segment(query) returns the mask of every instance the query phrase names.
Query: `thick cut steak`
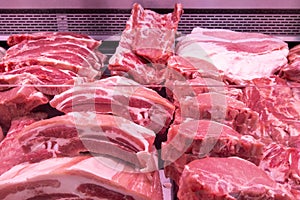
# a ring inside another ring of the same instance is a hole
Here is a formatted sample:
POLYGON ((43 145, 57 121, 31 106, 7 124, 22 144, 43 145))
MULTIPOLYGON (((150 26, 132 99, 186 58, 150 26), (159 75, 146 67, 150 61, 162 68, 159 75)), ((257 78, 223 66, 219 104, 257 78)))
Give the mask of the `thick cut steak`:
POLYGON ((16 117, 24 116, 25 115, 29 114, 32 110, 40 105, 47 104, 49 100, 44 94, 38 91, 33 87, 24 86, 21 85, 16 87, 8 89, 5 90, 0 92, 0 114, 1 112, 0 119, 0 125, 6 132, 8 128, 9 128, 11 120, 16 117))
POLYGON ((158 133, 164 133, 169 125, 173 117, 174 105, 162 97, 156 92, 141 85, 136 82, 126 78, 117 76, 108 78, 80 85, 79 85, 56 96, 51 100, 50 104, 56 109, 65 113, 76 111, 94 111, 98 113, 117 115, 128 119, 138 124, 148 128, 158 133))
POLYGON ((180 124, 171 126, 168 132, 168 140, 162 144, 162 158, 165 162, 165 169, 166 175, 178 182, 180 175, 180 168, 182 169, 184 165, 193 160, 207 156, 218 157, 222 157, 237 156, 250 161, 258 165, 262 158, 264 145, 249 135, 241 135, 229 127, 225 125, 213 121, 203 120, 194 120, 190 119, 180 124))
POLYGON ((250 87, 245 87, 243 91, 244 91, 244 101, 247 106, 251 109, 255 111, 259 114, 259 128, 254 134, 266 143, 274 142, 283 144, 287 146, 289 142, 291 137, 300 137, 300 103, 299 103, 297 91, 290 86, 287 81, 278 77, 271 77, 269 78, 260 78, 254 79, 249 82, 250 87))
POLYGON ((159 14, 149 10, 145 10, 137 3, 133 5, 131 16, 127 22, 126 27, 122 34, 120 42, 114 54, 109 61, 109 68, 112 72, 112 74, 122 74, 126 73, 141 84, 161 84, 164 80, 163 75, 165 71, 168 58, 174 53, 175 36, 180 18, 183 12, 181 4, 176 4, 173 13, 163 14, 159 14))
POLYGON ((255 199, 284 200, 293 200, 294 198, 292 194, 283 187, 279 185, 274 181, 262 170, 252 163, 236 157, 231 157, 229 158, 205 158, 194 161, 185 166, 179 185, 178 198, 184 200, 232 200, 255 199))
MULTIPOLYGON (((33 34, 33 41, 26 33, 23 37, 28 37, 29 39, 25 39, 8 49, 0 64, 2 71, 8 71, 33 65, 52 66, 58 68, 72 71, 84 77, 93 78, 99 75, 103 66, 102 62, 105 57, 97 49, 100 45, 102 43, 94 40, 97 45, 93 45, 89 48, 93 39, 89 38, 75 37, 71 34, 59 34, 46 32, 44 37, 39 37, 35 38, 36 34, 33 34)), ((13 37, 18 37, 22 38, 22 34, 18 36, 10 36, 13 37)), ((37 35, 41 35, 44 33, 40 33, 37 35)))
POLYGON ((76 83, 80 81, 84 81, 84 79, 78 77, 78 75, 71 71, 65 70, 61 70, 53 67, 47 66, 41 66, 37 65, 35 66, 31 66, 23 68, 16 69, 8 72, 0 73, 0 91, 6 90, 9 88, 15 87, 19 85, 28 85, 28 87, 34 87, 41 92, 46 95, 55 95, 60 93, 66 90, 76 83))
POLYGON ((21 130, 18 125, 17 131, 9 132, 7 137, 0 143, 0 175, 15 165, 26 162, 38 162, 42 160, 54 157, 75 156, 81 153, 88 152, 96 154, 103 154, 119 158, 136 166, 143 171, 156 169, 157 162, 154 147, 153 147, 155 136, 154 132, 127 120, 123 118, 110 115, 97 115, 93 113, 78 113, 74 112, 69 114, 38 121, 26 126, 21 130))
POLYGON ((279 73, 282 78, 287 79, 293 81, 300 82, 300 45, 298 45, 290 49, 288 56, 288 64, 283 67, 282 68, 279 73))
POLYGON ((194 28, 191 34, 184 36, 176 46, 176 53, 182 57, 192 57, 206 60, 210 62, 225 75, 229 77, 234 82, 239 82, 243 80, 249 80, 256 78, 267 77, 271 75, 287 63, 288 45, 280 39, 267 35, 256 33, 245 33, 219 29, 212 29, 194 28))
POLYGON ((119 161, 104 157, 96 157, 80 156, 72 158, 53 158, 37 163, 30 164, 28 163, 21 164, 16 166, 0 176, 0 199, 5 200, 28 199, 26 200, 57 199, 96 200, 105 199, 118 200, 122 199, 133 200, 162 200, 162 189, 159 176, 158 171, 146 173, 141 173, 133 172, 134 169, 129 169, 127 164, 119 161))

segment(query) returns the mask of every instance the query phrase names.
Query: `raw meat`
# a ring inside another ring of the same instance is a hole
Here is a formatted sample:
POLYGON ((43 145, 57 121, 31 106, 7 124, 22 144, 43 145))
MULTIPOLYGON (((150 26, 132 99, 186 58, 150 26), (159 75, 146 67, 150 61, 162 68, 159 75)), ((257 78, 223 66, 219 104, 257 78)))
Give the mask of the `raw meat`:
POLYGON ((176 55, 169 57, 167 65, 168 69, 168 74, 167 78, 171 80, 179 80, 184 81, 190 79, 194 79, 198 77, 214 79, 217 86, 225 84, 221 81, 223 81, 223 77, 220 70, 209 60, 205 60, 204 58, 188 57, 183 57, 176 55))
POLYGON ((129 79, 123 77, 115 76, 85 84, 79 85, 56 96, 51 100, 50 104, 56 109, 65 113, 76 111, 93 111, 98 113, 111 114, 123 117, 152 130, 156 133, 165 133, 166 130, 171 122, 175 108, 170 102, 162 97, 153 90, 147 88, 129 79))
POLYGON ((259 166, 262 169, 274 180, 280 184, 284 184, 287 188, 291 188, 291 192, 298 194, 300 198, 300 184, 299 186, 300 178, 300 165, 299 167, 300 161, 300 149, 298 148, 289 147, 274 143, 272 143, 265 147, 264 152, 264 156, 259 166))
POLYGON ((4 58, 4 56, 6 52, 6 50, 4 48, 0 47, 0 62, 3 56, 4 58))
POLYGON ((37 40, 50 38, 54 37, 55 39, 56 37, 63 38, 73 41, 75 40, 85 45, 89 48, 91 49, 95 49, 99 47, 101 45, 101 41, 97 41, 86 35, 76 33, 72 32, 35 32, 37 33, 23 34, 16 34, 10 35, 8 39, 7 38, 7 43, 9 46, 13 46, 20 43, 24 41, 33 40, 37 40))
POLYGON ((21 86, 23 85, 12 88, 0 92, 1 99, 0 97, 0 126, 4 129, 5 133, 8 129, 10 125, 10 123, 13 118, 23 116, 29 114, 31 110, 32 110, 40 105, 47 104, 49 100, 47 97, 33 87, 23 86, 25 85, 21 86))
POLYGON ((289 51, 287 43, 286 43, 279 39, 271 36, 257 33, 244 33, 227 30, 217 29, 212 29, 194 28, 191 34, 184 36, 176 46, 176 53, 182 57, 192 57, 205 60, 212 64, 225 75, 229 77, 232 82, 240 83, 244 80, 250 80, 254 78, 258 78, 267 77, 271 75, 288 62, 286 57, 289 51))
POLYGON ((282 78, 287 79, 293 81, 300 82, 300 77, 299 79, 300 73, 300 45, 298 45, 290 49, 288 56, 288 64, 283 67, 280 71, 279 74, 282 78))
POLYGON ((254 199, 286 200, 293 200, 294 198, 292 194, 283 187, 271 179, 267 174, 252 163, 236 157, 229 158, 205 158, 194 161, 185 166, 179 185, 178 198, 186 200, 187 199, 196 200, 200 199, 211 200, 209 199, 218 200, 231 200, 254 199))
POLYGON ((97 115, 93 113, 81 113, 76 112, 39 121, 28 125, 19 131, 9 132, 7 137, 0 143, 0 175, 15 165, 26 162, 37 162, 54 157, 75 156, 88 151, 95 154, 103 154, 119 158, 134 165, 143 171, 156 169, 157 160, 153 146, 155 137, 155 133, 152 131, 129 121, 123 118, 110 115, 97 115))
POLYGON ((28 126, 33 123, 40 120, 48 118, 47 117, 47 113, 31 113, 29 114, 21 117, 15 118, 12 120, 11 125, 6 135, 6 139, 9 137, 14 137, 17 135, 21 134, 20 132, 27 126, 28 126))
POLYGON ((105 157, 98 157, 81 156, 72 158, 53 158, 33 164, 26 163, 18 165, 0 176, 0 199, 5 200, 28 199, 26 200, 57 199, 96 200, 105 199, 118 200, 122 199, 133 200, 162 200, 162 188, 160 182, 158 171, 143 173, 136 172, 126 164, 120 161, 105 157))
MULTIPOLYGON (((103 60, 105 57, 96 48, 102 43, 91 39, 73 37, 73 34, 69 34, 45 33, 45 36, 40 36, 32 40, 24 40, 11 47, 7 52, 0 65, 2 71, 7 71, 33 65, 52 66, 58 68, 72 71, 82 76, 90 78, 94 78, 102 74, 100 70, 103 68, 103 60), (91 42, 97 43, 97 45, 92 45, 93 48, 89 48, 91 42)), ((17 38, 28 37, 30 36, 26 35, 10 36, 17 38)), ((43 33, 39 33, 38 35, 43 35, 43 33)), ((37 36, 33 34, 33 37, 37 36)))
POLYGON ((255 163, 257 166, 262 158, 264 144, 256 140, 251 135, 241 135, 229 127, 225 125, 213 121, 203 120, 194 120, 190 119, 180 124, 171 126, 168 132, 168 140, 162 144, 162 151, 161 156, 165 163, 165 169, 166 175, 178 182, 180 175, 180 166, 183 170, 184 165, 193 160, 207 156, 220 157, 238 156, 255 163))
POLYGON ((287 146, 289 142, 291 137, 300 137, 300 104, 294 89, 289 86, 286 80, 276 77, 254 79, 249 82, 250 87, 244 87, 244 101, 247 106, 251 109, 255 111, 259 114, 259 129, 252 134, 256 137, 262 138, 260 139, 266 143, 269 143, 273 141, 287 146))
POLYGON ((252 131, 256 130, 258 121, 258 116, 257 112, 253 111, 247 107, 244 103, 226 95, 213 92, 198 94, 194 97, 188 96, 179 100, 179 109, 176 110, 174 120, 174 124, 179 124, 183 121, 187 119, 206 119, 211 120, 225 124, 231 127, 238 132, 242 134, 251 134, 252 131))
POLYGON ((135 3, 132 9, 132 13, 130 18, 127 22, 125 30, 123 31, 119 45, 116 50, 115 54, 109 59, 109 68, 113 73, 118 75, 126 73, 141 84, 161 84, 164 80, 163 75, 165 72, 167 61, 170 56, 174 54, 175 36, 180 18, 183 12, 181 4, 176 4, 173 13, 165 14, 162 15, 150 10, 144 10, 141 5, 135 3))
POLYGON ((55 95, 60 93, 66 90, 76 83, 83 82, 85 79, 79 79, 78 75, 71 71, 65 70, 61 70, 53 67, 47 66, 40 66, 31 66, 13 70, 8 72, 0 73, 0 91, 6 90, 9 88, 15 87, 19 85, 28 85, 28 87, 34 87, 38 90, 44 94, 49 95, 55 95))
POLYGON ((0 143, 4 138, 4 134, 2 129, 0 125, 0 143))

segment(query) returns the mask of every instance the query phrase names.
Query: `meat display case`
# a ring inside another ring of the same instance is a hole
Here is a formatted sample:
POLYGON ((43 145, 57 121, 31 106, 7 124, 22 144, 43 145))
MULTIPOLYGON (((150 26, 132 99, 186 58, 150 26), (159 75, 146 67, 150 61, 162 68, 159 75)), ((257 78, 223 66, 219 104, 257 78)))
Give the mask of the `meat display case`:
MULTIPOLYGON (((40 32, 74 32, 88 35, 97 40, 103 40, 100 51, 110 57, 115 51, 118 45, 122 32, 129 17, 133 3, 139 3, 144 7, 162 13, 170 13, 176 2, 171 0, 163 1, 138 0, 132 1, 86 0, 69 0, 61 1, 57 0, 49 1, 29 0, 25 1, 17 0, 12 0, 0 5, 0 46, 7 48, 6 41, 8 37, 13 34, 40 32)), ((194 27, 199 27, 213 29, 228 29, 241 32, 257 32, 275 36, 287 42, 290 48, 300 44, 300 4, 298 0, 288 0, 284 1, 278 0, 245 1, 234 0, 226 2, 222 0, 181 0, 184 11, 178 27, 178 36, 182 36, 190 33, 194 27)), ((164 200, 175 199, 172 188, 170 187, 171 181, 164 178, 163 170, 160 170, 160 175, 162 180, 164 200)))

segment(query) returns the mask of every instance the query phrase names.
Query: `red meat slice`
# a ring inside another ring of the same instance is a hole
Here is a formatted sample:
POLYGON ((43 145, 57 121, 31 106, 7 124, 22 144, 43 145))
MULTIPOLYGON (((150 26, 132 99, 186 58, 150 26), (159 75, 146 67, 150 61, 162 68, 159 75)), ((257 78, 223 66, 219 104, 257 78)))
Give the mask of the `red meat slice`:
POLYGON ((158 133, 165 133, 165 132, 172 120, 174 111, 174 106, 169 101, 162 97, 153 90, 147 88, 127 78, 116 76, 77 86, 56 96, 50 102, 51 106, 62 112, 66 113, 74 111, 94 111, 98 113, 111 114, 123 117, 152 130, 158 133))
POLYGON ((28 85, 28 87, 34 87, 38 90, 44 94, 49 95, 55 95, 60 93, 68 89, 72 85, 74 85, 76 79, 78 79, 78 75, 70 71, 65 70, 61 70, 53 67, 47 66, 40 66, 30 66, 23 68, 17 69, 7 72, 0 74, 0 91, 7 90, 8 88, 15 87, 19 85, 28 85), (70 85, 68 87, 63 85, 70 85))
POLYGON ((100 157, 79 156, 72 158, 51 158, 39 163, 26 163, 18 165, 8 171, 0 177, 0 199, 5 200, 26 199, 30 200, 53 199, 93 200, 108 199, 117 200, 124 199, 131 200, 135 199, 152 200, 162 200, 162 188, 159 176, 158 171, 143 173, 136 172, 125 163, 105 157, 100 157))
POLYGON ((119 158, 136 166, 145 171, 156 169, 156 158, 153 146, 155 137, 154 132, 129 121, 123 118, 109 115, 98 115, 91 113, 69 113, 69 114, 39 121, 26 126, 20 131, 9 132, 7 137, 1 142, 0 149, 0 175, 15 165, 26 162, 37 162, 54 157, 76 156, 84 152, 89 152, 97 154, 103 154, 119 158))
POLYGON ((11 47, 7 52, 0 65, 2 71, 8 71, 32 65, 52 66, 58 68, 72 71, 82 76, 90 78, 94 78, 102 74, 100 70, 103 68, 103 61, 105 57, 96 48, 100 47, 101 42, 88 38, 76 37, 72 36, 77 34, 71 34, 45 33, 42 32, 37 34, 27 35, 28 34, 11 36, 12 37, 22 41, 11 47), (92 45, 91 46, 90 42, 97 43, 92 45), (30 41, 31 35, 33 39, 30 41), (23 39, 21 38, 29 38, 27 39, 23 39))
POLYGON ((234 157, 229 158, 205 158, 194 161, 185 166, 182 176, 180 180, 178 195, 178 199, 191 199, 222 200, 251 199, 261 199, 284 200, 293 200, 294 198, 292 194, 283 187, 279 185, 274 181, 262 170, 253 164, 245 160, 234 157))
POLYGON ((70 32, 36 32, 38 33, 24 34, 14 34, 8 37, 10 38, 7 39, 7 43, 9 46, 13 46, 20 43, 24 41, 33 40, 37 40, 51 38, 55 37, 65 38, 69 40, 73 40, 75 39, 86 45, 88 48, 93 49, 97 48, 101 45, 101 41, 97 41, 86 35, 70 32))

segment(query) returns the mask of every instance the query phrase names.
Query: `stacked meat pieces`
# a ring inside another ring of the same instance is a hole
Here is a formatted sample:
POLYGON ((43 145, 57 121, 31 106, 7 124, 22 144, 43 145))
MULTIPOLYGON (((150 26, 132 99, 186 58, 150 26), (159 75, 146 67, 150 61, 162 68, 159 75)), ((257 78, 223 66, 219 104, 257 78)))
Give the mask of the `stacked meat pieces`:
POLYGON ((299 166, 299 125, 299 96, 297 83, 286 80, 286 76, 278 77, 289 67, 294 68, 297 51, 291 50, 289 54, 288 45, 279 39, 266 35, 254 33, 240 33, 227 30, 215 30, 195 28, 192 33, 179 39, 176 49, 176 55, 170 57, 168 61, 168 70, 166 82, 168 96, 176 107, 174 122, 170 127, 167 141, 162 144, 162 158, 165 162, 165 172, 167 176, 174 180, 178 199, 254 199, 299 199, 299 166))
POLYGON ((12 46, 7 51, 0 63, 2 73, 0 74, 1 92, 1 130, 0 157, 1 161, 0 174, 0 198, 9 200, 18 199, 145 199, 162 199, 162 189, 158 169, 158 156, 155 146, 156 135, 164 135, 171 122, 175 107, 167 100, 153 90, 147 88, 132 80, 118 76, 99 80, 104 69, 103 60, 106 57, 97 50, 102 43, 87 36, 73 33, 47 33, 40 33, 13 35, 9 37, 8 44, 12 46))
POLYGON ((102 78, 105 56, 98 51, 101 42, 77 33, 49 32, 13 35, 7 41, 10 46, 0 61, 0 111, 0 140, 0 199, 10 200, 21 199, 68 199, 72 200, 103 199, 163 199, 160 169, 174 182, 174 193, 178 199, 226 199, 230 200, 247 199, 258 199, 289 200, 300 199, 299 178, 300 140, 299 49, 299 45, 290 50, 286 43, 275 37, 256 33, 242 33, 226 30, 215 30, 196 28, 188 35, 179 38, 175 47, 175 40, 178 24, 183 11, 180 4, 176 4, 173 13, 160 14, 134 3, 131 16, 128 20, 115 53, 108 62, 109 76, 102 78))

